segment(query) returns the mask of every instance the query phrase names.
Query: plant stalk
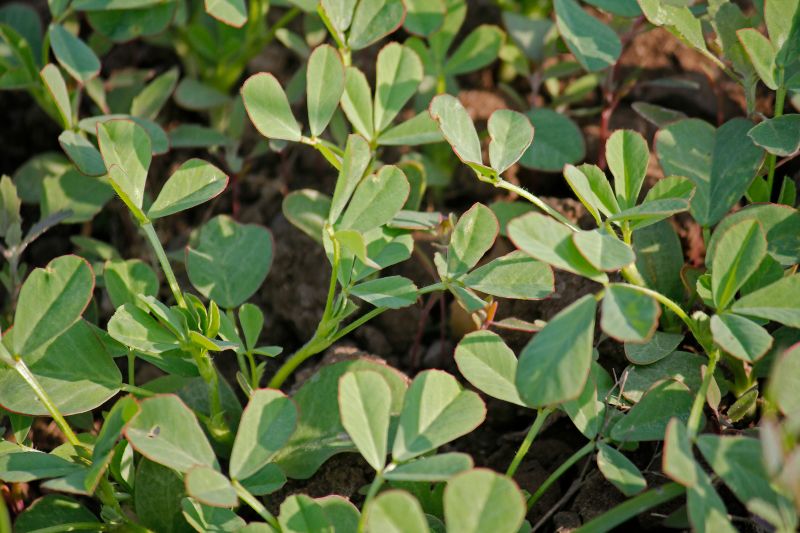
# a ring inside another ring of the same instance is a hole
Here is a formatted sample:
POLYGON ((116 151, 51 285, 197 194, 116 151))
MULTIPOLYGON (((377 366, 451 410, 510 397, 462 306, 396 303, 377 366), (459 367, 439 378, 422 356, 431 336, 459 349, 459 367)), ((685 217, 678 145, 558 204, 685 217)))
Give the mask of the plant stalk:
POLYGON ((529 201, 541 210, 567 226, 574 231, 579 231, 579 228, 573 224, 562 214, 548 205, 539 198, 521 187, 511 183, 499 176, 496 180, 490 181, 497 187, 513 192, 529 201))
POLYGON ((359 520, 357 532, 359 533, 363 533, 366 523, 368 505, 374 498, 383 484, 384 480, 382 473, 378 472, 375 477, 369 488, 362 508, 362 512, 359 520))
POLYGON ((527 507, 529 511, 532 508, 546 491, 568 470, 578 461, 585 456, 593 451, 595 447, 595 441, 590 441, 571 456, 558 467, 537 489, 527 500, 527 507))
MULTIPOLYGON (((777 89, 774 109, 773 118, 780 118, 783 114, 784 104, 787 91, 785 85, 781 84, 777 89)), ((771 201, 773 190, 773 186, 777 157, 775 154, 768 154, 768 165, 767 190, 770 197, 767 201, 771 201)))
POLYGON ((604 533, 612 530, 617 526, 642 513, 652 508, 676 498, 685 492, 685 487, 673 482, 647 491, 620 504, 596 518, 588 522, 579 528, 575 533, 604 533))
POLYGON ((553 408, 539 408, 534 421, 526 435, 523 441, 520 445, 513 459, 506 472, 506 476, 513 477, 522 461, 528 452, 534 440, 544 424, 546 420, 553 411, 553 408))
POLYGON ((164 274, 178 306, 185 309, 187 307, 173 270, 166 255, 165 251, 159 239, 151 222, 141 224, 145 234, 155 252, 164 274))
POLYGON ((275 516, 267 510, 261 502, 235 479, 232 479, 231 482, 239 498, 243 501, 272 526, 277 531, 281 531, 281 528, 275 516))
POLYGON ((708 354, 709 358, 709 362, 699 390, 694 399, 687 424, 687 428, 689 440, 693 441, 701 428, 699 427, 702 417, 703 409, 706 402, 706 395, 718 361, 720 357, 720 351, 717 349, 712 349, 708 354))

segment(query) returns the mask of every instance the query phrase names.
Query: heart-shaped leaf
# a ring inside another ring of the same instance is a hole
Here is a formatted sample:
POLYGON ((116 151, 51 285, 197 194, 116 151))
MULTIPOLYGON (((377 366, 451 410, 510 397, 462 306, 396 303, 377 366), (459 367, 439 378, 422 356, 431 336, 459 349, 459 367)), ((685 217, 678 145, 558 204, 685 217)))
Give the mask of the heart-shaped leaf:
POLYGON ((783 116, 765 120, 751 129, 748 134, 755 144, 765 149, 770 153, 780 156, 790 156, 800 151, 800 114, 789 114, 783 116))
POLYGON ((408 533, 426 533, 430 531, 423 511, 418 501, 407 492, 398 490, 389 490, 376 497, 365 510, 367 516, 366 523, 368 532, 384 532, 394 531, 408 533))
POLYGON ((614 236, 602 230, 592 230, 590 231, 580 231, 573 233, 572 238, 575 246, 591 265, 597 269, 603 271, 610 272, 619 270, 635 261, 635 255, 630 246, 614 236))
POLYGON ((51 24, 48 33, 50 44, 57 59, 62 66, 74 79, 83 84, 97 76, 100 70, 100 62, 96 55, 90 47, 80 39, 68 31, 59 24, 51 24))
POLYGON ((525 405, 520 397, 515 384, 515 377, 517 369, 517 360, 512 350, 505 344, 500 336, 490 331, 482 330, 468 334, 460 341, 455 351, 455 360, 462 375, 476 388, 488 395, 508 402, 523 406, 525 405))
POLYGON ((724 313, 712 316, 710 325, 714 341, 724 350, 735 357, 751 363, 756 361, 766 354, 774 340, 765 329, 751 320, 734 314, 724 313))
POLYGON ((349 135, 347 141, 341 167, 338 177, 327 220, 332 223, 336 223, 356 188, 362 179, 369 166, 371 159, 371 154, 369 143, 362 137, 358 135, 349 135))
POLYGON ((405 14, 405 7, 402 0, 374 0, 369 2, 360 2, 356 8, 349 31, 348 44, 353 51, 363 49, 391 33, 402 24, 405 14))
POLYGON ((226 508, 235 507, 238 503, 238 498, 235 490, 232 484, 222 473, 208 466, 195 466, 188 471, 185 476, 186 493, 207 506, 226 508))
POLYGON ((646 488, 647 484, 639 469, 623 454, 614 448, 604 443, 598 443, 597 466, 605 478, 621 491, 624 495, 629 497, 637 494, 646 488))
POLYGON ((236 28, 240 28, 246 23, 248 19, 246 6, 244 0, 205 0, 205 8, 207 13, 216 19, 228 25, 236 28))
POLYGON ((482 165, 481 147, 479 138, 473 122, 466 110, 456 97, 445 94, 435 97, 431 102, 429 111, 432 118, 437 121, 443 135, 459 158, 466 163, 482 165))
POLYGON ((99 147, 106 168, 116 167, 122 172, 110 173, 109 177, 114 188, 125 203, 141 209, 143 204, 145 184, 149 167, 151 162, 151 139, 143 128, 131 120, 115 119, 97 124, 97 136, 99 147))
POLYGON ((234 479, 243 480, 253 476, 271 461, 289 439, 294 431, 298 415, 294 403, 280 391, 269 389, 261 389, 253 392, 241 418, 230 459, 229 474, 234 479))
POLYGON ((491 140, 489 147, 489 156, 491 167, 500 174, 517 162, 532 143, 534 136, 534 129, 527 117, 520 113, 509 110, 498 110, 491 115, 488 121, 488 130, 491 140))
POLYGON ((555 0, 554 4, 557 24, 560 33, 570 50, 585 69, 591 72, 600 71, 615 64, 621 53, 622 47, 619 37, 613 30, 589 14, 574 0, 555 0))
POLYGON ((187 270, 191 283, 201 294, 215 301, 224 309, 231 309, 240 305, 254 294, 262 284, 268 273, 272 263, 273 245, 271 233, 264 227, 252 224, 241 224, 226 215, 219 215, 208 222, 201 228, 196 246, 187 248, 187 270))
POLYGON ((591 367, 595 318, 597 302, 592 294, 583 297, 558 313, 526 346, 520 354, 515 381, 517 389, 524 402, 530 407, 541 407, 555 405, 577 397, 582 391, 591 367))
POLYGON ((278 519, 282 531, 286 533, 334 533, 334 529, 330 523, 322 507, 310 497, 304 494, 290 496, 281 504, 278 519))
POLYGON ((477 394, 463 389, 452 376, 444 372, 430 370, 421 373, 414 379, 406 394, 392 451, 394 461, 406 461, 423 454, 468 433, 484 421, 485 415, 485 406, 477 394))
POLYGON ((389 276, 363 282, 353 287, 350 291, 351 295, 355 296, 377 307, 386 307, 392 309, 397 309, 411 305, 415 303, 418 297, 418 290, 415 284, 410 280, 402 276, 389 276))
POLYGON ((609 138, 606 145, 606 158, 610 169, 614 177, 614 185, 618 202, 622 209, 630 208, 637 204, 640 191, 646 175, 649 158, 649 151, 647 143, 640 134, 631 130, 617 130, 609 138))
POLYGON ((409 195, 410 187, 407 179, 403 172, 396 166, 388 165, 381 168, 379 172, 366 177, 359 183, 348 206, 343 215, 340 224, 340 229, 351 229, 361 232, 365 232, 385 224, 391 220, 400 211, 409 195))
POLYGON ((339 381, 339 406, 342 424, 352 439, 359 451, 369 464, 378 472, 382 471, 386 463, 387 444, 391 414, 391 391, 385 379, 379 373, 367 371, 360 371, 346 373, 339 381))
POLYGON ((490 530, 499 533, 516 533, 522 525, 526 510, 524 497, 515 483, 510 479, 487 469, 475 469, 458 475, 449 481, 444 493, 444 513, 448 531, 457 531, 467 533, 478 533, 490 530))
POLYGON ((652 336, 658 324, 661 313, 661 307, 651 296, 644 294, 632 286, 617 283, 608 285, 603 299, 602 308, 601 327, 606 334, 621 342, 635 342, 642 343, 648 341, 652 336))
POLYGON ((537 261, 521 251, 515 251, 494 260, 472 271, 463 278, 464 285, 474 290, 499 297, 519 299, 543 299, 551 295, 554 289, 554 278, 552 270, 547 264, 537 261))
POLYGON ((730 309, 737 314, 771 320, 795 328, 800 328, 800 275, 794 274, 783 278, 767 286, 750 293, 742 297, 733 304, 730 309))
POLYGON ((44 268, 36 268, 28 277, 20 290, 14 320, 13 339, 13 351, 15 355, 25 356, 32 353, 38 348, 50 342, 77 322, 91 299, 94 286, 94 275, 87 261, 77 256, 70 255, 59 257, 53 260, 44 268))
POLYGON ((718 249, 711 267, 712 272, 711 285, 714 302, 718 310, 725 310, 744 284, 757 269, 766 255, 767 249, 767 243, 759 223, 754 220, 746 220, 727 229, 720 239, 718 249))
POLYGON ((473 467, 473 460, 467 453, 451 452, 421 458, 417 460, 401 464, 384 472, 384 478, 391 481, 436 482, 448 481, 452 477, 473 467))
POLYGON ((459 219, 452 233, 447 251, 447 274, 454 278, 463 275, 473 267, 493 245, 499 231, 499 224, 491 209, 482 204, 476 203, 465 213, 459 219))

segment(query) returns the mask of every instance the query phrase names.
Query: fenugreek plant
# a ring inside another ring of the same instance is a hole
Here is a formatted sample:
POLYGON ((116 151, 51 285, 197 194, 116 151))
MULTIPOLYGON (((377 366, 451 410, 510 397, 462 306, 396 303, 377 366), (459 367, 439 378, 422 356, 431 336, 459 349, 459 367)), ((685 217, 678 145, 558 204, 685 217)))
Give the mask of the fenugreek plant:
POLYGON ((47 32, 36 11, 17 3, 0 8, 0 88, 26 91, 62 131, 56 140, 65 154, 37 153, 0 184, 3 302, 0 347, 0 404, 6 425, 0 443, 0 532, 13 531, 486 532, 514 533, 544 529, 590 471, 598 471, 623 501, 582 524, 580 532, 609 531, 639 516, 671 513, 664 523, 697 531, 735 531, 738 526, 795 532, 800 504, 800 347, 800 224, 791 161, 800 151, 800 126, 784 108, 800 85, 800 9, 797 0, 729 1, 640 0, 608 1, 499 2, 505 27, 482 23, 459 36, 472 5, 462 0, 235 0, 51 0, 47 32), (261 164, 294 153, 314 154, 336 183, 285 192, 281 214, 321 250, 328 289, 315 327, 288 350, 267 343, 269 321, 254 296, 269 283, 275 249, 295 242, 275 242, 267 227, 239 222, 236 180, 261 164), (620 79, 619 58, 632 38, 659 25, 666 28, 744 88, 746 110, 717 125, 653 104, 633 106, 658 128, 652 144, 632 129, 610 130, 611 116, 639 80, 620 79), (452 373, 401 363, 395 368, 372 356, 321 364, 322 354, 383 314, 414 306, 424 297, 447 299, 470 326, 457 336, 452 373), (473 453, 463 437, 483 431, 487 397, 515 406, 527 429, 500 466, 473 453), (539 484, 519 486, 514 478, 537 451, 537 438, 558 422, 573 426, 584 441, 539 484), (311 497, 302 489, 335 455, 354 453, 371 478, 354 497, 311 497), (456 95, 499 57, 507 95, 522 112, 500 108, 479 122, 456 95), (103 52, 132 38, 173 51, 178 62, 155 74, 136 69, 100 74, 103 52), (520 179, 518 168, 560 173, 587 215, 578 219, 520 179), (534 301, 554 297, 561 279, 581 280, 580 293, 550 317, 497 317, 513 300, 534 301), (27 267, 46 229, 68 224, 78 255, 47 256, 41 268, 27 267), (147 245, 141 257, 90 236, 114 215, 147 245), (456 180, 475 176, 477 189, 503 199, 488 205, 472 202, 452 213, 441 201, 456 180), (251 72, 251 62, 280 43, 301 60, 296 72, 251 72), (696 226, 706 248, 702 266, 687 264, 675 223, 696 226), (162 244, 187 211, 203 209, 206 215, 177 252, 162 244), (598 164, 586 162, 586 145, 577 121, 600 116, 598 164), (398 273, 399 264, 419 260, 435 279, 427 285, 398 273), (755 112, 760 82, 776 95, 771 119, 755 112), (543 498, 571 476, 573 488, 542 514, 543 498), (231 217, 212 202, 230 186, 233 190, 231 217), (517 354, 509 330, 528 337, 517 354), (175 154, 176 150, 209 151, 202 159, 175 154), (648 179, 656 162, 665 177, 648 179), (174 165, 153 164, 162 155, 174 165))

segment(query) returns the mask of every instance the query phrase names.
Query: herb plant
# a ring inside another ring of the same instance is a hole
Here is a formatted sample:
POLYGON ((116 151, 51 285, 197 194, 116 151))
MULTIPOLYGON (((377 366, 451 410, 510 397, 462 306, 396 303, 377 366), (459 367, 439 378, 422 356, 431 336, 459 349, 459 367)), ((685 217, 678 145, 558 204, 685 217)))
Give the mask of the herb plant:
POLYGON ((696 531, 797 530, 800 505, 800 347, 800 216, 796 208, 797 155, 800 151, 800 95, 800 7, 797 0, 497 1, 492 19, 483 19, 484 8, 463 0, 49 0, 46 30, 36 9, 15 2, 0 8, 0 89, 24 92, 58 128, 57 151, 38 152, 0 181, 3 298, 0 346, 0 481, 0 532, 13 531, 516 532, 556 528, 555 516, 594 475, 619 502, 581 519, 577 531, 596 532, 655 523, 696 531), (651 31, 669 32, 738 87, 745 106, 731 117, 716 109, 717 123, 636 97, 647 84, 684 89, 687 83, 624 70, 623 58, 634 42, 651 31), (261 291, 275 282, 282 247, 318 246, 327 290, 313 329, 283 346, 261 291), (430 333, 431 308, 438 302, 451 319, 441 318, 439 364, 401 355, 392 366, 377 356, 337 357, 341 347, 396 320, 401 331, 415 326, 401 317, 419 316, 412 354, 430 333), (281 185, 281 216, 298 231, 281 240, 254 218, 241 182, 262 174, 281 185), (534 483, 522 474, 555 426, 580 441, 534 483), (502 408, 525 426, 507 455, 477 453, 479 441, 502 408), (311 484, 326 469, 343 469, 345 452, 368 477, 355 491, 319 496, 311 484), (109 67, 122 42, 171 57, 157 69, 109 67), (464 93, 485 79, 495 80, 507 104, 487 114, 464 93), (627 104, 658 131, 613 127, 627 104), (677 228, 696 230, 703 254, 687 262, 677 228), (560 173, 573 210, 528 183, 559 183, 560 173), (123 227, 146 246, 120 249, 110 228, 123 227), (278 50, 292 59, 269 72, 257 66, 278 50), (555 313, 526 314, 533 302, 562 301, 555 313), (292 187, 276 168, 316 173, 292 187), (64 234, 77 253, 62 255, 64 234), (594 144, 583 137, 596 119, 594 144), (579 287, 577 296, 564 289, 566 279, 579 287))

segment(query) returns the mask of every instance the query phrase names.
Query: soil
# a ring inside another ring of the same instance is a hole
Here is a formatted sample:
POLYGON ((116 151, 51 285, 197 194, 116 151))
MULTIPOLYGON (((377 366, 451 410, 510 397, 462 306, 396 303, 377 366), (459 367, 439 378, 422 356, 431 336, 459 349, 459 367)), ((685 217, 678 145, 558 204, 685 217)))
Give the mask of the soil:
MULTIPOLYGON (((209 206, 171 217, 157 229, 169 250, 180 250, 188 242, 190 230, 215 214, 235 211, 241 221, 269 226, 275 238, 274 263, 265 284, 252 300, 264 310, 267 320, 264 342, 282 345, 289 354, 312 335, 324 307, 329 275, 323 248, 291 225, 280 212, 281 199, 290 191, 308 187, 331 193, 336 176, 324 159, 309 147, 301 146, 258 158, 247 172, 233 178, 230 190, 209 206)), ((716 122, 743 115, 744 102, 740 89, 707 61, 661 29, 635 35, 623 53, 617 79, 623 79, 638 70, 640 81, 676 76, 700 84, 698 90, 678 91, 639 83, 622 101, 610 120, 611 129, 630 128, 645 134, 650 142, 656 130, 629 107, 633 101, 644 101, 683 111, 688 115, 716 122)), ((335 353, 361 351, 383 359, 410 375, 422 368, 438 367, 458 375, 451 353, 462 334, 474 327, 448 296, 441 302, 424 299, 415 306, 382 314, 334 349, 335 353)), ((625 499, 593 466, 580 461, 543 496, 527 517, 534 524, 547 514, 550 518, 541 527, 546 531, 570 531, 625 499)), ((0 130, 0 174, 10 174, 32 155, 48 150, 58 151, 58 127, 22 92, 0 92, 5 127, 0 130)), ((532 421, 533 412, 487 398, 488 420, 471 434, 445 447, 447 451, 463 451, 472 454, 476 464, 504 471, 532 421)), ((151 257, 147 248, 117 200, 90 225, 57 227, 34 244, 25 259, 33 266, 42 265, 55 256, 70 252, 69 236, 81 233, 110 241, 127 257, 151 257)), ((586 443, 566 416, 553 416, 542 430, 515 477, 521 488, 533 492, 561 462, 586 443)), ((301 491, 316 497, 338 493, 358 502, 361 489, 372 479, 369 467, 356 454, 345 454, 330 459, 310 481, 291 481, 280 493, 267 499, 274 512, 283 496, 301 491)), ((497 319, 516 317, 527 321, 548 320, 573 301, 598 288, 595 284, 570 273, 556 272, 554 296, 542 301, 499 300, 497 319)), ((546 197, 551 205, 582 226, 591 227, 591 219, 559 175, 515 168, 511 176, 516 182, 546 197)), ((475 120, 484 121, 496 109, 515 106, 499 88, 496 68, 464 77, 459 96, 475 120)), ((490 202, 504 195, 477 180, 461 165, 435 207, 443 212, 462 213, 475 201, 490 202)), ((118 48, 104 65, 107 70, 119 66, 151 68, 160 73, 178 63, 174 56, 137 42, 118 48)), ((675 224, 689 264, 702 267, 704 255, 700 228, 687 217, 677 217, 675 224)), ((269 70, 286 80, 297 66, 281 48, 271 47, 253 62, 253 71, 269 70)), ((177 163, 191 156, 209 157, 206 153, 178 150, 154 160, 153 183, 157 188, 177 163)), ((587 143, 587 162, 596 163, 599 146, 597 117, 579 118, 587 143)), ((390 272, 405 275, 424 285, 433 281, 427 266, 416 257, 390 272)), ((466 28, 497 20, 498 11, 492 2, 480 1, 470 13, 466 28)), ((617 374, 625 365, 618 344, 601 343, 601 361, 617 374)), ((61 439, 54 427, 38 422, 33 430, 38 448, 50 449, 61 439)), ((645 470, 659 450, 645 444, 632 458, 645 470)), ((530 334, 504 331, 502 335, 516 352, 530 340, 530 334)), ((294 388, 318 368, 319 358, 302 367, 288 386, 294 388)), ((654 156, 648 171, 648 187, 663 177, 654 156)), ((513 249, 511 243, 501 237, 490 254, 497 257, 513 249)), ((167 109, 168 123, 186 118, 186 112, 172 107, 167 109)), ((231 383, 235 383, 233 365, 221 361, 221 369, 231 383)), ((643 517, 637 527, 657 528, 658 519, 643 517)), ((112 311, 107 303, 99 310, 105 320, 112 311)), ((784 168, 788 174, 797 172, 798 160, 784 168)), ((586 105, 600 105, 599 94, 593 94, 586 105)), ((430 244, 420 241, 419 248, 430 257, 430 244)), ((768 110, 772 103, 762 97, 758 108, 768 110)), ((668 507, 656 511, 662 516, 676 510, 668 507)), ((652 476, 651 485, 662 483, 664 478, 652 476)), ((356 58, 367 67, 375 61, 356 58)), ((138 378, 149 374, 144 364, 138 378)), ((25 216, 34 221, 35 209, 25 216)))

